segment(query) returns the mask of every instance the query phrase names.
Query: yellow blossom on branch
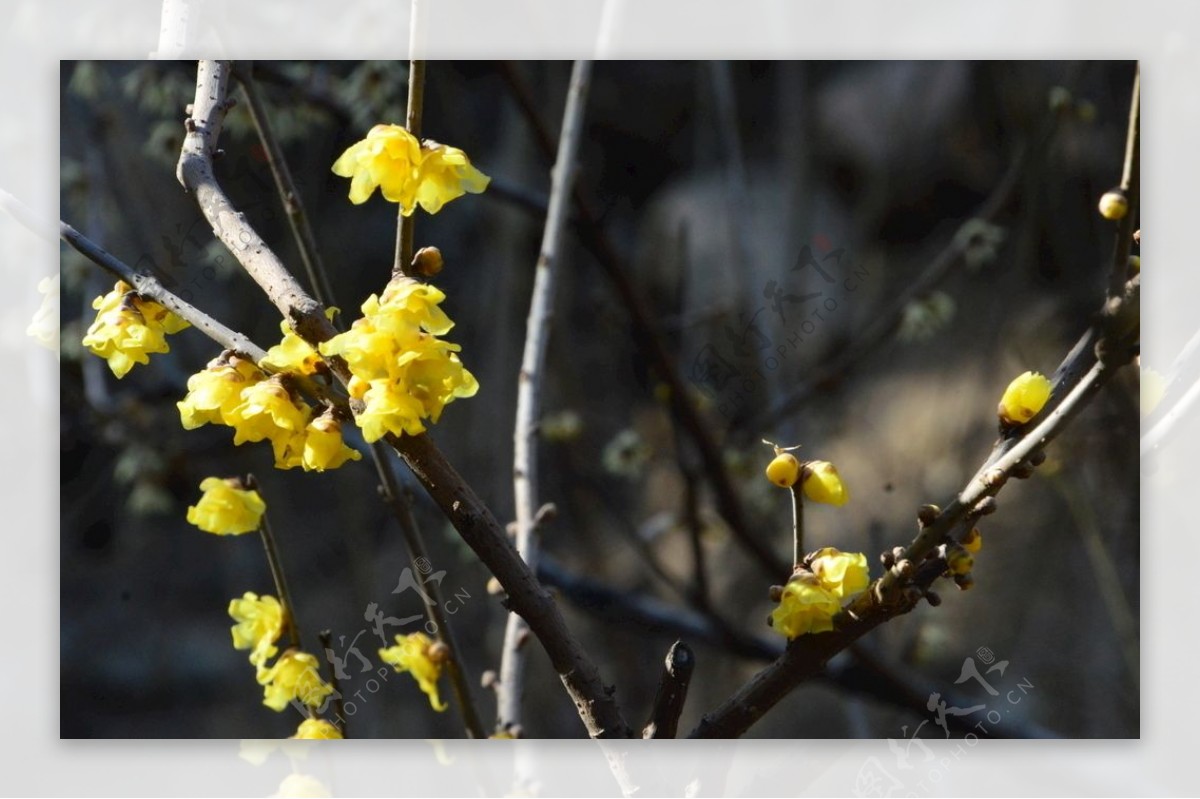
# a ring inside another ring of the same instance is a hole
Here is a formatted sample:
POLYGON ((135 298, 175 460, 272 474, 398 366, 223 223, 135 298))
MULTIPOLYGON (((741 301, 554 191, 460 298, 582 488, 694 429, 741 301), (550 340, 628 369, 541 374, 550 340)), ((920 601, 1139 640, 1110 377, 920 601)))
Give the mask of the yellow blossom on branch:
POLYGON ((803 489, 805 497, 814 502, 842 506, 849 500, 849 493, 835 466, 827 461, 811 461, 804 464, 803 489))
POLYGON ((808 572, 799 572, 784 586, 779 604, 769 617, 772 628, 791 640, 803 634, 826 632, 834 629, 832 619, 840 610, 840 603, 832 593, 820 584, 816 576, 808 572))
POLYGON ((1044 406, 1050 397, 1053 386, 1050 380, 1039 373, 1027 371, 1013 380, 1006 389, 998 406, 998 414, 1003 423, 1014 425, 1024 424, 1034 417, 1044 406))
POLYGON ((444 204, 468 192, 479 193, 486 189, 490 179, 474 167, 462 150, 430 141, 420 142, 401 125, 381 124, 373 127, 364 139, 350 146, 334 163, 332 171, 339 176, 351 178, 349 198, 353 204, 363 204, 378 187, 385 199, 400 204, 402 215, 411 216, 418 204, 430 214, 438 212, 444 204))
POLYGON ((861 553, 844 553, 832 547, 827 547, 817 551, 811 558, 810 568, 822 587, 839 600, 854 596, 867 588, 870 581, 866 556, 861 553))
POLYGON ((279 652, 276 644, 282 633, 284 619, 282 604, 273 596, 258 597, 254 592, 246 592, 243 597, 231 600, 228 611, 229 616, 238 623, 231 628, 234 649, 251 649, 249 660, 260 670, 264 669, 266 661, 279 652))
POLYGON ((437 338, 452 329, 453 323, 438 306, 446 297, 437 289, 407 277, 392 280, 381 296, 372 295, 361 305, 364 316, 353 323, 350 330, 321 343, 320 351, 324 356, 342 356, 353 374, 348 390, 353 398, 363 400, 366 408, 355 419, 367 442, 374 442, 388 434, 418 434, 425 431, 424 419, 437 423, 445 406, 455 399, 473 396, 478 390, 478 383, 458 357, 458 346, 437 338))
POLYGON ((216 477, 207 477, 200 485, 203 494, 197 505, 189 507, 187 511, 187 521, 205 531, 220 535, 237 535, 257 530, 266 505, 257 492, 237 487, 236 482, 216 477))
POLYGON ((314 419, 308 426, 303 435, 302 466, 307 471, 323 471, 341 466, 348 460, 361 460, 361 454, 344 443, 340 424, 329 412, 314 419))
POLYGON ((259 672, 256 679, 264 688, 264 705, 276 711, 282 711, 293 699, 311 707, 319 707, 334 690, 319 675, 317 658, 311 654, 294 649, 289 649, 283 653, 273 665, 259 672))
POLYGON ((416 679, 421 690, 425 692, 434 710, 441 712, 449 706, 440 699, 437 684, 446 656, 445 646, 434 641, 422 632, 406 635, 395 635, 396 645, 379 651, 380 658, 386 663, 393 665, 397 672, 409 672, 416 679))
POLYGON ((299 739, 317 740, 324 739, 343 739, 343 735, 335 725, 323 719, 306 719, 300 723, 296 733, 290 738, 299 739))
POLYGON ((209 363, 205 369, 189 377, 187 384, 188 393, 183 400, 177 403, 183 427, 190 430, 210 423, 232 425, 235 418, 234 411, 241 403, 242 390, 266 378, 266 374, 252 362, 233 354, 220 357, 209 363))
POLYGON ((97 356, 105 358, 113 374, 118 378, 124 377, 135 364, 148 364, 149 354, 170 352, 165 336, 186 329, 188 323, 158 303, 141 298, 124 281, 118 281, 111 292, 95 299, 91 305, 98 312, 81 343, 97 356))

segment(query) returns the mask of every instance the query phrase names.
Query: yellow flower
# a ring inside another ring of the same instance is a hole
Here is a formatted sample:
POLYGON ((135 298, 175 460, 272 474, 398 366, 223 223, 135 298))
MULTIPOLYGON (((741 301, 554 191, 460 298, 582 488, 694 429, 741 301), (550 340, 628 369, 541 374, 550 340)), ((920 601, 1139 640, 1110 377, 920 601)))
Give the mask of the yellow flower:
POLYGON ((961 575, 967 574, 972 570, 974 563, 974 557, 963 547, 951 547, 947 555, 947 563, 948 569, 952 574, 961 575))
POLYGON ((824 632, 833 630, 832 618, 840 611, 840 605, 837 598, 821 585, 813 574, 801 573, 792 578, 784 588, 779 604, 771 615, 771 627, 791 640, 802 634, 824 632))
POLYGON ((285 319, 279 324, 283 337, 280 343, 270 348, 260 363, 266 369, 276 372, 288 372, 303 375, 310 375, 316 372, 321 360, 320 355, 306 342, 296 334, 285 319))
POLYGON ((320 677, 317 658, 311 654, 289 648, 271 667, 261 671, 257 676, 258 683, 264 686, 264 705, 276 711, 281 711, 294 699, 312 707, 319 707, 332 692, 332 688, 320 677))
POLYGON ((124 377, 135 364, 148 364, 149 354, 170 352, 165 337, 189 326, 186 322, 159 304, 137 296, 128 284, 119 280, 111 292, 95 299, 92 305, 99 312, 82 340, 83 345, 96 355, 106 359, 111 370, 118 379, 124 377))
POLYGON ((1013 380, 1006 389, 998 406, 998 413, 1002 421, 1011 425, 1025 424, 1041 410, 1049 398, 1053 387, 1051 381, 1039 373, 1027 371, 1013 380))
POLYGON ((1099 212, 1107 220, 1120 220, 1128 214, 1129 203, 1123 192, 1119 189, 1114 189, 1103 194, 1098 203, 1099 212))
POLYGON ((257 529, 266 507, 265 503, 256 491, 237 488, 233 482, 216 477, 207 477, 200 485, 203 495, 197 505, 187 509, 187 521, 207 532, 222 535, 233 535, 251 532, 257 529))
POLYGON ((474 168, 462 150, 429 141, 421 143, 401 125, 381 124, 371 128, 366 138, 348 147, 334 164, 331 170, 337 175, 351 178, 349 198, 354 204, 364 204, 378 186, 387 201, 398 203, 404 216, 410 216, 418 204, 429 213, 436 213, 446 203, 468 192, 481 193, 491 180, 474 168))
POLYGON ((373 127, 365 138, 346 149, 333 165, 332 171, 339 176, 351 178, 349 198, 355 205, 364 203, 378 186, 386 200, 400 204, 403 215, 408 216, 414 211, 421 157, 420 142, 402 126, 381 124, 373 127))
POLYGON ((316 740, 323 739, 343 739, 343 735, 333 723, 320 719, 305 719, 299 726, 296 732, 291 738, 316 740))
POLYGON ((437 422, 446 404, 456 399, 473 396, 480 387, 472 374, 464 368, 457 354, 458 346, 437 338, 453 328, 453 322, 438 306, 446 297, 440 290, 409 278, 399 278, 390 282, 381 296, 371 295, 362 305, 363 317, 355 321, 349 330, 321 344, 320 351, 325 356, 342 356, 353 374, 348 389, 352 397, 363 400, 366 407, 355 419, 367 442, 374 442, 388 434, 418 434, 425 431, 424 418, 437 422))
POLYGON ((803 483, 803 492, 808 499, 814 502, 842 506, 849 500, 849 493, 833 464, 826 461, 812 461, 805 464, 805 475, 803 483))
POLYGON ((279 376, 274 376, 246 387, 241 394, 241 402, 231 414, 230 424, 235 427, 234 445, 268 439, 277 446, 276 455, 278 459, 281 448, 286 446, 295 433, 303 431, 307 425, 312 411, 304 402, 297 404, 279 376))
POLYGON ((260 669, 264 669, 266 661, 277 653, 278 649, 275 645, 282 633, 283 623, 283 609, 278 600, 271 596, 259 597, 252 592, 246 592, 242 598, 231 600, 227 614, 238 623, 231 628, 234 649, 251 649, 249 661, 260 669))
POLYGON ((831 546, 816 551, 811 561, 810 568, 822 587, 839 600, 853 596, 866 589, 870 581, 866 556, 861 553, 844 553, 831 546))
POLYGON ((781 487, 792 487, 800 476, 800 464, 797 458, 789 453, 779 453, 766 467, 765 474, 771 482, 781 487))
POLYGON ((340 424, 333 418, 332 414, 326 413, 313 420, 306 429, 304 437, 302 464, 306 471, 322 471, 339 467, 349 460, 361 460, 361 454, 344 443, 340 424))
POLYGON ((490 178, 472 166, 466 154, 460 149, 443 145, 427 139, 422 146, 423 157, 420 166, 416 199, 423 209, 430 214, 437 213, 445 203, 455 199, 468 192, 477 194, 483 192, 490 182, 490 178))
POLYGON ((434 710, 441 712, 449 706, 439 698, 437 684, 445 657, 444 648, 440 643, 435 642, 423 633, 419 632, 408 635, 395 635, 396 646, 379 650, 380 659, 394 667, 397 672, 410 672, 422 690, 426 693, 434 710))
POLYGON ((241 393, 243 389, 265 379, 266 375, 253 362, 232 354, 227 358, 219 358, 209 363, 206 369, 189 377, 187 385, 189 391, 183 400, 177 403, 183 428, 194 429, 209 423, 231 425, 236 418, 232 412, 241 404, 241 393))

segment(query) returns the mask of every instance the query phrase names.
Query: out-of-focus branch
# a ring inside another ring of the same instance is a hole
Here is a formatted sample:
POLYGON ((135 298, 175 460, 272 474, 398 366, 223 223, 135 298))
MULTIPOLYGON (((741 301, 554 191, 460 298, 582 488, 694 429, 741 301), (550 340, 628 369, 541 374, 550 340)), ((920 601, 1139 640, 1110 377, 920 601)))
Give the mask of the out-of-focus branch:
MULTIPOLYGON (((550 328, 554 313, 554 291, 575 174, 590 81, 591 62, 579 59, 574 65, 563 118, 561 138, 552 177, 550 201, 533 286, 523 356, 519 375, 514 440, 513 475, 517 550, 531 569, 536 570, 538 543, 535 516, 539 507, 538 493, 537 427, 542 405, 541 393, 550 328)), ((503 730, 520 725, 526 652, 523 644, 528 635, 528 627, 518 614, 511 613, 508 618, 502 651, 500 681, 497 687, 498 729, 503 730)))
POLYGON ((266 353, 244 335, 230 329, 169 291, 154 276, 138 272, 106 251, 67 223, 60 222, 60 234, 63 241, 114 276, 126 282, 141 296, 155 301, 192 325, 226 349, 246 355, 256 362, 266 357, 266 353))
MULTIPOLYGON (((738 542, 770 577, 776 580, 789 573, 787 563, 755 531, 747 521, 739 496, 727 471, 721 449, 710 433, 710 424, 700 415, 645 303, 636 291, 616 250, 608 239, 578 182, 573 197, 579 221, 578 230, 585 246, 593 255, 629 314, 635 343, 647 355, 660 379, 668 386, 670 410, 686 431, 697 450, 706 475, 714 490, 717 508, 738 542)), ((500 68, 513 96, 531 127, 540 150, 547 160, 554 159, 555 147, 553 138, 526 83, 512 63, 502 62, 500 68)))
POLYGON ((676 641, 666 655, 650 718, 643 730, 642 735, 643 739, 666 738, 675 738, 679 719, 682 712, 695 665, 695 656, 691 649, 681 641, 676 641))
POLYGON ((1129 257, 1139 210, 1140 158, 1140 64, 1135 70, 1122 174, 1119 190, 1128 203, 1127 212, 1118 222, 1108 292, 1110 297, 1119 297, 1129 273, 1129 257))
MULTIPOLYGON (((509 542, 501 525, 426 435, 387 438, 466 543, 487 566, 507 592, 510 609, 521 614, 545 649, 591 737, 629 737, 630 730, 593 662, 571 632, 547 591, 543 588, 509 542)), ((227 199, 213 175, 211 160, 227 103, 226 94, 230 63, 201 61, 198 68, 196 97, 177 173, 184 186, 194 194, 201 209, 219 237, 261 286, 298 335, 314 347, 335 333, 318 302, 308 295, 227 199)), ((342 381, 349 381, 349 371, 340 359, 328 359, 332 370, 342 381)))

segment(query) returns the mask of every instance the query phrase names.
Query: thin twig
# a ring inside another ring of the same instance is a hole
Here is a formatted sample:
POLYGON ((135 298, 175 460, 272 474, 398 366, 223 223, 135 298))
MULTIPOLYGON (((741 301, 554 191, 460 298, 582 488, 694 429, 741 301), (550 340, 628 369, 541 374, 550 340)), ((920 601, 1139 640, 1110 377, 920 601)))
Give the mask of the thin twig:
MULTIPOLYGON (((769 576, 776 579, 788 572, 786 563, 747 521, 740 498, 727 470, 722 450, 710 433, 711 425, 700 414, 647 306, 636 290, 616 250, 606 236, 577 181, 573 197, 580 224, 577 229, 585 246, 593 255, 629 314, 635 343, 647 355, 660 379, 668 386, 670 408, 695 445, 706 475, 714 490, 717 509, 737 541, 769 576)), ((551 134, 525 81, 511 63, 501 62, 501 71, 515 99, 531 127, 540 150, 547 160, 554 159, 555 148, 551 134)))
MULTIPOLYGON (((421 136, 425 75, 425 60, 413 59, 410 63, 406 120, 406 129, 419 140, 421 136)), ((398 276, 404 275, 411 264, 413 255, 415 231, 415 212, 406 216, 398 208, 397 234, 393 275, 398 276)), ((412 12, 414 35, 416 30, 418 2, 414 2, 412 12)))
MULTIPOLYGON (((456 640, 443 612, 439 584, 432 582, 422 582, 421 594, 426 616, 434 624, 436 638, 448 648, 447 671, 465 725, 470 737, 479 739, 487 736, 475 705, 456 640)), ((423 540, 412 509, 411 497, 401 490, 387 457, 387 452, 382 446, 372 445, 371 450, 381 481, 379 488, 381 498, 398 521, 404 538, 414 576, 422 574, 421 564, 428 562, 423 540)))
MULTIPOLYGON (((264 551, 280 602, 283 608, 292 646, 303 650, 301 635, 294 603, 290 594, 276 540, 267 515, 264 511, 259 529, 264 551)), ((258 484, 251 474, 245 482, 247 488, 258 491, 258 484)))
POLYGON ((677 731, 679 718, 682 712, 695 665, 695 656, 691 649, 681 641, 676 641, 666 655, 650 718, 643 729, 642 735, 643 739, 666 738, 674 738, 677 731))
MULTIPOLYGON (((426 435, 387 438, 456 530, 507 591, 509 607, 526 619, 562 681, 591 737, 629 737, 630 730, 593 662, 571 632, 548 592, 542 587, 508 541, 504 531, 491 512, 426 435)), ((212 173, 211 160, 225 107, 229 63, 201 61, 198 68, 196 99, 178 171, 181 182, 193 195, 218 236, 258 282, 298 335, 315 347, 335 333, 318 302, 309 296, 227 199, 212 173)), ((333 358, 327 360, 336 376, 345 383, 351 376, 343 361, 333 358)))
POLYGON ((138 295, 152 300, 162 305, 186 321, 226 349, 246 355, 256 362, 266 357, 266 352, 253 343, 248 337, 227 327, 167 290, 155 276, 138 272, 106 251, 67 223, 59 221, 60 235, 63 241, 114 276, 130 285, 138 295))
POLYGON ((1120 189, 1128 204, 1126 214, 1118 221, 1108 293, 1110 297, 1120 296, 1129 273, 1129 259, 1139 207, 1140 159, 1140 64, 1135 69, 1120 189))
POLYGON ((264 150, 286 216, 312 289, 317 299, 326 306, 337 305, 315 238, 297 188, 279 143, 270 125, 270 118, 254 78, 254 68, 248 64, 234 72, 246 96, 251 118, 264 150))
POLYGON ((338 729, 344 739, 349 738, 347 726, 348 722, 344 709, 344 701, 337 672, 339 670, 335 666, 332 659, 332 631, 327 629, 321 631, 318 635, 318 639, 326 655, 326 663, 329 673, 329 683, 333 690, 334 703, 338 729))
MULTIPOLYGON (((538 545, 535 515, 539 507, 538 497, 537 421, 541 412, 544 369, 552 319, 556 276, 574 181, 590 82, 591 62, 578 59, 574 65, 565 107, 558 153, 553 171, 550 201, 534 278, 523 356, 519 375, 514 440, 513 478, 516 527, 515 541, 517 550, 530 568, 536 570, 538 545)), ((520 725, 526 652, 522 645, 528 634, 527 624, 513 612, 508 618, 503 645, 497 697, 498 730, 520 725)))
POLYGON ((793 570, 800 565, 801 559, 805 553, 804 546, 804 528, 802 478, 791 487, 793 518, 793 570))

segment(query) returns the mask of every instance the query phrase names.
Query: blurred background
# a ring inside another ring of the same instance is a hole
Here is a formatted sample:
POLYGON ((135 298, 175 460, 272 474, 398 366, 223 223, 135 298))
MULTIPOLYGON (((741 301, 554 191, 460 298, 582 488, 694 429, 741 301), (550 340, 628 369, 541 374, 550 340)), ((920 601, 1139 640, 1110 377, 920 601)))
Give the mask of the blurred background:
MULTIPOLYGON (((545 387, 540 496, 560 511, 544 537, 544 577, 633 725, 646 719, 666 649, 679 637, 696 650, 697 669, 680 726, 684 733, 766 663, 783 642, 766 624, 769 588, 788 576, 763 565, 791 557, 790 499, 761 476, 775 441, 836 464, 852 494, 846 507, 809 506, 807 544, 866 552, 876 575, 879 551, 911 540, 919 504, 946 504, 986 457, 996 436, 995 404, 1011 377, 1028 369, 1051 373, 1101 304, 1113 240, 1095 201, 1120 179, 1133 62, 612 63, 595 65, 578 179, 589 210, 578 214, 562 261, 545 387), (713 446, 733 497, 719 498, 696 437, 713 446), (696 410, 697 424, 684 424, 668 401, 673 379, 696 410)), ((262 484, 305 635, 328 628, 351 674, 354 737, 460 737, 455 711, 435 714, 407 674, 370 689, 381 641, 363 611, 371 604, 401 620, 421 611, 414 592, 392 593, 408 561, 397 527, 378 498, 370 458, 321 475, 275 470, 266 445, 233 446, 228 428, 181 429, 175 403, 218 347, 194 330, 171 337, 171 351, 119 381, 78 343, 111 279, 69 249, 62 250, 61 737, 286 737, 299 719, 265 709, 246 654, 230 646, 227 602, 247 591, 274 593, 258 539, 207 536, 183 520, 204 476, 254 473, 262 484), (354 645, 375 665, 360 673, 354 645)), ((1010 483, 982 527, 985 542, 970 593, 942 584, 943 605, 898 618, 831 663, 828 676, 798 689, 749 732, 754 737, 938 737, 932 693, 996 736, 1138 737, 1138 378, 1126 369, 1061 436, 1032 480, 1010 483), (999 697, 960 677, 965 659, 1008 666, 986 675, 999 697)), ((435 279, 480 394, 450 405, 431 435, 502 522, 512 517, 511 445, 518 367, 550 176, 533 118, 557 136, 570 63, 429 63, 423 134, 464 150, 493 181, 487 192, 417 217, 416 246, 438 245, 447 266, 435 279)), ((154 272, 174 291, 266 348, 279 339, 278 314, 220 244, 174 177, 195 63, 62 63, 62 217, 127 263, 154 272)), ((254 69, 347 319, 390 275, 396 208, 378 197, 356 208, 329 165, 377 122, 403 122, 407 63, 265 63, 254 69)), ((483 568, 418 488, 416 510, 482 715, 494 718, 494 699, 479 675, 498 666, 505 614, 483 568)), ((227 117, 216 176, 251 223, 303 280, 299 259, 243 99, 227 117)), ((585 731, 542 652, 534 645, 527 679, 527 735, 576 738, 585 731)))

